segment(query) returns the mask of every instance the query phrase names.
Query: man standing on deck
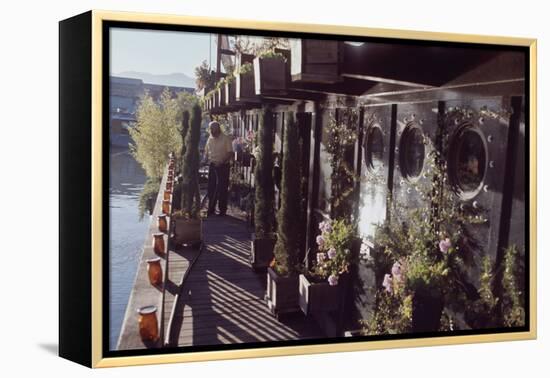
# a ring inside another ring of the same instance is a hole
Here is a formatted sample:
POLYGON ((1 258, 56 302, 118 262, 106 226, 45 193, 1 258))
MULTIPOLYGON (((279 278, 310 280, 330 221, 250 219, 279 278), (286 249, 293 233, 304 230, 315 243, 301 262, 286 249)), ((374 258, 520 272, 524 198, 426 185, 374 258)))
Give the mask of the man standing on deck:
POLYGON ((229 183, 230 167, 230 161, 233 155, 232 142, 232 138, 222 133, 219 122, 213 121, 209 123, 209 129, 210 135, 206 143, 204 151, 204 159, 209 162, 208 191, 208 215, 214 215, 216 206, 218 203, 219 215, 225 215, 227 210, 228 187, 229 183))

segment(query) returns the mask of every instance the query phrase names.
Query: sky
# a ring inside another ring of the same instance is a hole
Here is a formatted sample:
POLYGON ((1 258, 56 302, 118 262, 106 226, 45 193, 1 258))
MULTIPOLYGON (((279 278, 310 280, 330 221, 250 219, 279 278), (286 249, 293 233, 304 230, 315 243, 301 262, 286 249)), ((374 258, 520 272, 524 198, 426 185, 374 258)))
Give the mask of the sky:
MULTIPOLYGON (((111 59, 110 66, 112 75, 127 71, 144 72, 157 75, 162 74, 183 73, 194 79, 194 68, 204 60, 209 60, 210 33, 198 33, 118 28, 111 28, 111 59)), ((211 45, 212 51, 212 64, 215 64, 216 48, 215 39, 213 36, 211 45)))

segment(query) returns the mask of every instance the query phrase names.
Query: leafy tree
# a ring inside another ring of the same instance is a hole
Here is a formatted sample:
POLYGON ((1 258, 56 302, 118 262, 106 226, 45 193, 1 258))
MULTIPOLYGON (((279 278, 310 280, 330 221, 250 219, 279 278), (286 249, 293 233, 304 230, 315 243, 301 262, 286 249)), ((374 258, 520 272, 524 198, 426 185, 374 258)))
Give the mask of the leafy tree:
POLYGON ((260 238, 265 237, 274 231, 274 209, 273 205, 274 199, 274 185, 272 173, 273 167, 274 120, 273 114, 268 108, 264 107, 261 116, 258 133, 259 149, 258 158, 255 170, 255 205, 254 220, 256 236, 260 238))
POLYGON ((281 206, 277 214, 278 220, 278 224, 277 241, 274 250, 275 259, 273 267, 279 275, 289 275, 297 272, 298 268, 298 260, 300 244, 300 218, 298 213, 301 201, 300 194, 300 165, 296 163, 300 160, 299 151, 299 134, 295 119, 294 112, 289 113, 289 122, 285 122, 284 141, 284 155, 282 164, 281 201, 281 206))
POLYGON ((173 99, 168 88, 165 88, 161 95, 157 104, 147 91, 142 98, 137 110, 137 125, 129 131, 133 143, 130 148, 133 156, 141 165, 149 178, 156 179, 161 178, 170 152, 181 150, 181 140, 178 129, 178 105, 177 100, 173 99))

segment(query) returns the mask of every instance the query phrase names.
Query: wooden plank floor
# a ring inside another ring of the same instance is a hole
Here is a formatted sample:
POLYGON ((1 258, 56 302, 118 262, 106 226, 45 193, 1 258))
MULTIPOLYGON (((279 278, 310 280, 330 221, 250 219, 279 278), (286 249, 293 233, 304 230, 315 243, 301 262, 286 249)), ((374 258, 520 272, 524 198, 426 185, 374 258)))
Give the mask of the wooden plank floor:
POLYGON ((255 273, 248 264, 248 258, 250 246, 250 231, 243 220, 230 216, 222 217, 214 216, 206 219, 203 224, 205 248, 196 261, 183 285, 171 331, 171 344, 182 346, 273 341, 323 337, 322 333, 312 321, 299 314, 291 315, 279 321, 269 312, 263 299, 265 293, 266 273, 255 273))

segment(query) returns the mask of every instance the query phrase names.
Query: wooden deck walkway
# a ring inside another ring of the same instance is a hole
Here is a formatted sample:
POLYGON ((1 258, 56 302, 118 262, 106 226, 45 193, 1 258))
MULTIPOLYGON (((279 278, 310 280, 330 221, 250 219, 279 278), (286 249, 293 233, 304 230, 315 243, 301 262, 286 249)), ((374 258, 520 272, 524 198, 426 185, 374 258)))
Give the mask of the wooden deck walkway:
POLYGON ((229 343, 243 343, 286 340, 323 337, 313 320, 308 320, 300 314, 293 315, 279 321, 269 312, 264 301, 266 273, 255 273, 248 264, 248 258, 250 246, 250 231, 244 221, 232 216, 213 216, 206 219, 203 224, 205 247, 192 268, 181 289, 170 332, 170 345, 184 346, 199 345, 211 345, 229 343))

